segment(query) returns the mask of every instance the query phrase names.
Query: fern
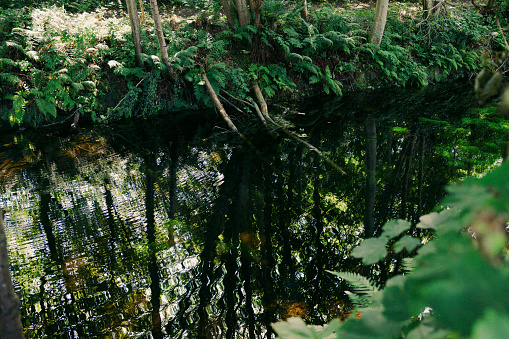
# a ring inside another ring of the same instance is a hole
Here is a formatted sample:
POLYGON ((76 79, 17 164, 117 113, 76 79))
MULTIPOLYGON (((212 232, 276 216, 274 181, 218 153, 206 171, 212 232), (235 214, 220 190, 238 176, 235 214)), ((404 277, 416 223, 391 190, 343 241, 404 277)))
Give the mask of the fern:
POLYGON ((239 98, 244 99, 249 91, 250 91, 248 83, 248 75, 244 69, 240 68, 226 68, 225 73, 229 81, 229 91, 235 96, 239 98))
POLYGON ((295 64, 300 63, 303 61, 303 57, 300 55, 296 53, 289 53, 286 59, 290 62, 295 64))
POLYGON ((221 57, 228 52, 226 48, 229 44, 226 40, 218 40, 211 44, 209 48, 209 56, 213 59, 215 60, 223 58, 221 57))
POLYGON ((225 74, 219 71, 219 69, 215 68, 211 68, 207 74, 207 75, 214 90, 217 94, 219 92, 219 88, 224 88, 226 84, 226 78, 225 74))
POLYGON ((15 75, 8 73, 0 73, 0 83, 2 83, 6 85, 6 87, 19 88, 22 84, 22 82, 20 78, 15 75))
POLYGON ((320 78, 320 72, 319 67, 315 65, 311 62, 302 62, 294 64, 293 67, 295 71, 302 73, 309 73, 315 76, 318 76, 318 82, 320 78))
MULTIPOLYGON (((9 50, 11 52, 18 52, 22 54, 23 55, 25 55, 25 51, 23 47, 19 44, 15 42, 11 41, 5 41, 4 45, 8 51, 9 50)), ((5 50, 4 49, 0 49, 0 51, 5 52, 5 50)), ((0 53, 0 54, 4 54, 2 53, 0 53)))
POLYGON ((196 53, 198 49, 199 48, 195 46, 191 46, 184 50, 182 50, 176 53, 175 54, 171 59, 170 57, 170 62, 174 68, 181 70, 185 67, 194 65, 195 61, 194 60, 195 53, 196 53))
POLYGON ((12 127, 16 124, 21 125, 22 122, 25 114, 25 110, 26 102, 22 95, 17 94, 13 96, 13 108, 10 110, 9 115, 9 121, 12 127))
POLYGON ((8 58, 0 58, 0 71, 9 71, 13 68, 15 68, 17 64, 15 61, 8 58))
POLYGON ((323 75, 324 85, 324 90, 326 94, 330 94, 330 90, 336 94, 336 95, 341 96, 342 94, 341 86, 342 84, 338 81, 333 79, 334 77, 329 68, 329 66, 327 66, 323 75))
POLYGON ((51 115, 52 117, 56 117, 57 111, 56 113, 55 99, 50 97, 46 99, 38 98, 35 101, 40 112, 45 116, 51 115))
POLYGON ((413 271, 416 267, 416 263, 415 263, 413 258, 403 258, 402 261, 402 267, 404 271, 408 273, 413 271))
POLYGON ((352 287, 353 293, 352 292, 348 294, 354 306, 365 307, 370 307, 373 303, 374 296, 380 292, 379 287, 373 282, 367 278, 357 273, 347 272, 340 272, 326 271, 344 280, 352 287))

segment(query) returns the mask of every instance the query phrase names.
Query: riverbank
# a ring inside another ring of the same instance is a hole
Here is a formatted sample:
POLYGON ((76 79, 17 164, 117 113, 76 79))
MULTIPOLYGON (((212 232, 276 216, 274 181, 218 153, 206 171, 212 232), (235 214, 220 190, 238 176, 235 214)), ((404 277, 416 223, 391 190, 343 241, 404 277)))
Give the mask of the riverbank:
POLYGON ((301 19, 299 7, 295 5, 289 7, 278 1, 265 1, 263 9, 262 24, 258 29, 253 26, 230 28, 216 7, 175 11, 164 9, 163 29, 175 79, 167 78, 167 68, 160 60, 156 33, 145 7, 142 23, 143 68, 136 66, 129 22, 126 13, 102 9, 89 13, 70 14, 61 8, 2 10, 3 23, 0 52, 2 73, 0 77, 2 83, 0 117, 6 126, 43 126, 65 120, 70 122, 87 119, 97 123, 105 123, 129 117, 148 117, 155 114, 176 114, 180 111, 214 106, 200 76, 205 73, 213 89, 230 114, 246 113, 256 119, 255 93, 251 90, 256 83, 266 100, 291 102, 325 94, 341 96, 343 91, 389 87, 424 86, 462 77, 474 77, 489 60, 480 57, 500 44, 497 29, 471 8, 460 6, 450 9, 447 15, 423 21, 419 9, 413 4, 391 3, 382 45, 378 46, 366 42, 374 13, 368 5, 345 5, 339 7, 323 4, 310 7, 308 21, 301 19))

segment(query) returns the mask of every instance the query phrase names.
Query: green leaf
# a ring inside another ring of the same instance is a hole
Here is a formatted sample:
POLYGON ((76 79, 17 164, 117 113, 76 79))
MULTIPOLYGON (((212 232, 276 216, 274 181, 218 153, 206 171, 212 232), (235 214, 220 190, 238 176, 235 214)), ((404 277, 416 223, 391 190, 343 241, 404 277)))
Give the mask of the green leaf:
POLYGON ((406 235, 403 237, 395 243, 394 248, 395 252, 398 253, 402 251, 404 249, 406 249, 409 254, 411 252, 420 245, 420 240, 409 235, 406 235))
POLYGON ((431 339, 436 339, 451 338, 451 332, 443 329, 438 329, 434 326, 429 324, 421 323, 421 324, 409 332, 406 338, 409 339, 424 339, 422 338, 431 339))
POLYGON ((11 110, 11 114, 9 114, 9 120, 12 127, 15 124, 21 125, 25 112, 25 106, 26 102, 24 98, 20 95, 14 95, 13 98, 13 109, 11 110))
POLYGON ((509 331, 509 315, 506 313, 500 313, 492 309, 488 309, 482 318, 478 320, 474 323, 473 328, 472 339, 483 339, 487 338, 492 339, 504 339, 508 337, 509 331))
POLYGON ((408 304, 408 295, 404 288, 404 283, 407 277, 399 275, 388 280, 385 288, 383 291, 383 296, 384 316, 390 319, 398 321, 403 321, 409 319, 413 315, 409 313, 408 304))
POLYGON ((392 339, 397 335, 401 326, 400 322, 395 322, 385 317, 382 309, 364 309, 357 309, 356 318, 350 317, 341 327, 338 334, 338 338, 359 339, 371 339, 375 338, 380 339, 392 339))
POLYGON ((320 338, 314 330, 306 325, 304 321, 300 318, 296 317, 292 317, 285 321, 272 324, 273 328, 281 339, 318 339, 320 338))
POLYGON ((56 108, 55 104, 48 101, 44 99, 39 98, 35 100, 37 105, 39 109, 44 115, 48 115, 49 114, 53 116, 54 117, 56 117, 56 108))
POLYGON ((386 256, 387 252, 386 247, 387 240, 384 236, 379 238, 369 238, 364 240, 352 251, 351 255, 357 258, 362 258, 363 263, 366 265, 374 264, 386 256))
POLYGON ((383 227, 383 231, 381 237, 387 237, 389 240, 398 236, 402 233, 406 231, 410 228, 411 224, 410 222, 405 220, 399 219, 395 220, 392 220, 386 223, 383 227))

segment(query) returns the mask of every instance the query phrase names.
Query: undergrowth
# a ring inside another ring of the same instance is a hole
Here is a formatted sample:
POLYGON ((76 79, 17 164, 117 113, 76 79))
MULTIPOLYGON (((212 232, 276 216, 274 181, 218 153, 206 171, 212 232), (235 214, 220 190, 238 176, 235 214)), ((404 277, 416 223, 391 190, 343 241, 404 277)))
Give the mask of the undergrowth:
POLYGON ((307 22, 301 18, 299 6, 273 0, 263 1, 261 26, 229 27, 214 14, 216 8, 196 2, 193 6, 203 8, 196 20, 172 25, 166 20, 163 27, 167 39, 171 66, 176 74, 176 81, 170 81, 166 76, 166 66, 160 60, 156 36, 150 18, 142 26, 143 68, 136 67, 134 60, 134 47, 130 34, 129 20, 121 8, 107 9, 100 0, 86 8, 72 8, 71 4, 78 6, 78 2, 72 1, 64 7, 34 8, 0 10, 0 84, 0 119, 15 125, 39 126, 66 119, 77 111, 95 121, 104 122, 132 116, 146 116, 163 112, 211 106, 212 102, 208 96, 200 76, 201 69, 205 70, 215 92, 230 97, 241 110, 251 112, 252 85, 258 83, 267 99, 278 100, 303 98, 321 93, 340 96, 344 90, 373 88, 389 86, 424 86, 449 79, 473 75, 483 66, 480 54, 502 44, 493 32, 497 29, 469 8, 458 9, 451 16, 422 21, 418 13, 398 3, 390 7, 384 38, 380 47, 366 42, 374 12, 364 9, 335 9, 325 5, 311 8, 307 22))

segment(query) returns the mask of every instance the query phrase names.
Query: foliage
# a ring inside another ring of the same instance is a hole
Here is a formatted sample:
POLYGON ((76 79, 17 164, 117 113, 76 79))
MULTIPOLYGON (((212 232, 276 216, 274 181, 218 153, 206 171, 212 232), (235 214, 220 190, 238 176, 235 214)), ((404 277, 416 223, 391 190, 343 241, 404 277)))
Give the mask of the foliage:
MULTIPOLYGON (((481 63, 482 51, 501 43, 500 37, 491 33, 497 31, 495 23, 466 8, 454 11, 451 16, 440 16, 424 22, 416 20, 417 13, 399 4, 391 6, 384 38, 380 47, 365 42, 374 15, 371 10, 347 8, 341 11, 328 4, 309 6, 309 21, 301 19, 301 4, 268 0, 262 2, 261 26, 230 27, 212 14, 219 2, 203 1, 182 1, 182 6, 202 9, 194 21, 175 23, 163 19, 171 66, 175 73, 176 83, 168 84, 164 75, 168 71, 159 57, 157 38, 149 18, 142 26, 143 68, 134 65, 134 51, 129 22, 122 5, 100 0, 72 1, 49 1, 32 8, 0 10, 0 64, 0 100, 8 109, 2 109, 1 118, 14 124, 40 124, 46 121, 61 119, 62 115, 78 108, 91 112, 98 109, 91 117, 106 116, 108 112, 116 116, 130 116, 111 109, 125 97, 134 98, 133 86, 153 72, 156 85, 157 107, 192 108, 210 104, 199 77, 201 66, 212 72, 210 78, 215 89, 226 90, 239 99, 247 99, 251 83, 258 82, 266 98, 274 99, 278 93, 295 97, 324 93, 341 96, 345 89, 413 85, 424 86, 449 79, 472 75, 490 60, 481 63), (53 78, 58 75, 60 82, 42 80, 53 78), (114 97, 105 105, 103 97, 114 97)), ((141 104, 143 115, 160 110, 141 104)), ((35 2, 26 0, 17 4, 36 6, 35 2)), ((492 63, 506 68, 502 59, 492 63)))
MULTIPOLYGON (((489 333, 491 338, 504 338, 509 324, 509 289, 509 270, 507 258, 506 222, 509 217, 509 185, 506 179, 509 172, 509 164, 506 162, 481 179, 470 178, 455 186, 448 187, 449 195, 443 202, 444 210, 423 216, 417 228, 434 230, 434 237, 421 248, 413 259, 414 270, 409 274, 390 278, 383 290, 378 290, 367 280, 353 274, 335 273, 353 285, 357 292, 363 292, 368 298, 368 307, 357 307, 345 323, 334 320, 321 332, 308 328, 304 322, 293 319, 273 325, 280 338, 363 338, 374 337, 381 338, 456 337, 485 338, 489 333)), ((382 234, 377 255, 373 256, 365 241, 354 251, 366 263, 372 263, 384 254, 381 244, 407 230, 409 224, 403 221, 387 223, 382 234)), ((416 244, 410 244, 409 251, 416 244)))

